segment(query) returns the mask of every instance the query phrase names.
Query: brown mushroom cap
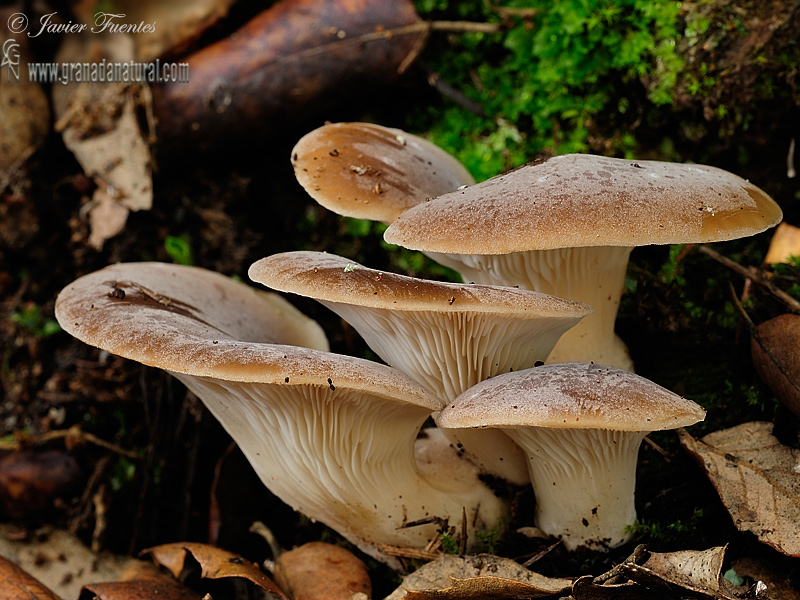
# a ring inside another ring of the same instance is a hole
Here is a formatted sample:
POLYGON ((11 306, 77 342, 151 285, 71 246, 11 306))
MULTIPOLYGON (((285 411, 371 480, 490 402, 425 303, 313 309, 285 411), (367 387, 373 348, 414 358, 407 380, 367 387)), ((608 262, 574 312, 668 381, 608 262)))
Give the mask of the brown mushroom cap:
POLYGON ((298 182, 320 205, 341 215, 390 223, 401 213, 429 197, 440 195, 473 183, 474 179, 457 160, 440 148, 422 138, 399 130, 368 123, 329 123, 307 134, 297 143, 292 152, 292 162, 298 182))
POLYGON ((450 283, 423 279, 372 269, 338 255, 311 251, 295 251, 276 254, 258 261, 251 266, 248 273, 253 280, 276 290, 293 293, 327 302, 353 304, 370 308, 407 312, 414 311, 435 311, 445 313, 470 312, 502 315, 513 314, 517 319, 562 318, 576 321, 593 310, 587 304, 532 291, 509 287, 450 283))
POLYGON ((728 240, 755 234, 777 224, 782 216, 780 208, 763 190, 735 175, 711 166, 653 161, 637 161, 574 153, 536 162, 462 190, 454 191, 414 207, 395 220, 384 234, 387 242, 426 252, 461 254, 497 254, 568 247, 603 246, 630 247, 653 244, 694 243, 728 240))
POLYGON ((628 431, 656 431, 688 426, 704 419, 705 411, 697 404, 674 393, 643 377, 622 369, 588 363, 556 363, 498 376, 468 389, 439 414, 438 425, 445 427, 539 427, 561 429, 598 429, 628 431))

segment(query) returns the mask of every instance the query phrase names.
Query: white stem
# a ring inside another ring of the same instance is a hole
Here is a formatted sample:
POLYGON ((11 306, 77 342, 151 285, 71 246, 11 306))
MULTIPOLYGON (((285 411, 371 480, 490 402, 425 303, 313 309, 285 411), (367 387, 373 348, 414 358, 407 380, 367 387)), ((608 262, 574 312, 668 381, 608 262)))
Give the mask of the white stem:
POLYGON ((465 281, 493 285, 516 286, 591 304, 596 310, 562 336, 549 357, 548 362, 591 362, 633 371, 633 365, 625 345, 613 331, 624 284, 624 279, 632 247, 602 246, 545 250, 493 255, 430 254, 435 260, 458 271, 465 281))
POLYGON ((647 432, 532 427, 503 430, 528 453, 531 479, 536 499, 535 524, 547 534, 560 537, 568 550, 584 547, 596 550, 605 550, 624 544, 632 535, 625 530, 636 521, 635 500, 635 481, 638 450, 647 432))

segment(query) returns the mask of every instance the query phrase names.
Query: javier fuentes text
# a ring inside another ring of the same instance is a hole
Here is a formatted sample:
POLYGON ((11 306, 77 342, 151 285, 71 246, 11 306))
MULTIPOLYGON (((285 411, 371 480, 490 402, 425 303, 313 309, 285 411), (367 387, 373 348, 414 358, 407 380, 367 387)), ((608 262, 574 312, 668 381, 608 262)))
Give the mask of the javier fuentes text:
POLYGON ((41 26, 38 32, 34 33, 29 32, 27 36, 34 38, 44 33, 80 33, 88 31, 92 33, 100 33, 104 32, 115 33, 155 33, 156 22, 148 23, 129 23, 122 21, 127 15, 99 12, 94 15, 94 24, 91 28, 86 24, 69 22, 65 23, 57 21, 57 12, 42 15, 40 22, 41 26))

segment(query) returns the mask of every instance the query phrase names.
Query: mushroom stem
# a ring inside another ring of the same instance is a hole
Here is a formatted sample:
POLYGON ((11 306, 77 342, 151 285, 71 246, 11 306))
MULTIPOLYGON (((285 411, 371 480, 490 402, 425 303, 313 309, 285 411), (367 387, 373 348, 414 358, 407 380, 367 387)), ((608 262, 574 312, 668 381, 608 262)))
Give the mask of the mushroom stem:
POLYGON ((466 281, 489 285, 515 286, 556 296, 586 302, 596 309, 563 334, 549 356, 547 362, 592 362, 633 371, 633 364, 625 344, 614 332, 614 326, 624 285, 624 279, 632 247, 596 246, 527 251, 493 255, 472 255, 429 253, 434 260, 458 271, 466 281))
POLYGON ((594 429, 557 430, 541 427, 526 429, 506 429, 506 433, 527 451, 532 484, 536 496, 535 521, 540 529, 550 535, 561 537, 564 545, 568 550, 585 547, 595 550, 606 550, 627 542, 632 535, 625 530, 637 520, 634 499, 636 467, 639 447, 647 432, 617 431, 594 429))

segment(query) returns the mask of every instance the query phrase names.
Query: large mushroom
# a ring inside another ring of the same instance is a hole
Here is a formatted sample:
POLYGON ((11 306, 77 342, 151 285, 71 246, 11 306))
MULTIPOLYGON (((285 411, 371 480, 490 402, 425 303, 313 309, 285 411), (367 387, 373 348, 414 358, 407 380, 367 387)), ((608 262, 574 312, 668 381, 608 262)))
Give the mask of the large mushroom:
POLYGON ((549 362, 590 361, 630 369, 634 368, 624 343, 613 333, 629 255, 633 248, 641 245, 715 242, 756 234, 778 223, 783 215, 777 204, 760 188, 724 170, 709 166, 652 161, 635 161, 588 155, 565 155, 534 163, 476 185, 423 202, 399 215, 385 231, 385 241, 423 252, 460 272, 466 281, 498 285, 513 285, 587 302, 595 307, 595 312, 563 336, 550 357, 549 362))
MULTIPOLYGON (((338 314, 356 329, 374 352, 389 364, 424 384, 446 403, 476 383, 500 373, 523 369, 547 358, 560 336, 592 310, 588 305, 531 291, 505 287, 437 282, 371 269, 342 257, 326 253, 297 251, 278 254, 257 261, 249 270, 250 278, 273 289, 313 298, 338 314)), ((519 485, 528 481, 526 462, 518 448, 499 432, 452 431, 448 432, 456 446, 461 448, 486 471, 519 485)))
POLYGON ((429 197, 437 196, 475 182, 460 162, 440 148, 422 138, 398 129, 362 122, 328 123, 312 131, 299 140, 292 151, 291 158, 297 180, 319 204, 340 215, 389 223, 406 210, 429 197))
POLYGON ((64 329, 83 341, 118 355, 169 371, 198 396, 232 436, 267 487, 291 507, 332 527, 367 553, 397 568, 401 564, 383 550, 385 545, 423 548, 443 521, 460 526, 464 510, 468 534, 500 526, 506 507, 478 477, 476 469, 454 452, 434 460, 425 457, 422 471, 415 460, 415 441, 423 422, 444 403, 421 385, 389 366, 302 346, 328 347, 317 325, 280 300, 216 274, 195 268, 150 263, 115 265, 77 279, 59 294, 55 314, 64 329), (406 527, 417 520, 430 522, 418 526, 406 527))
POLYGON ((582 548, 605 550, 621 545, 631 538, 628 528, 636 519, 634 491, 637 459, 641 442, 649 432, 688 426, 704 419, 705 411, 697 404, 629 371, 588 363, 562 363, 546 365, 498 376, 474 386, 452 401, 439 415, 438 424, 442 427, 500 428, 524 449, 529 459, 530 476, 536 499, 535 524, 546 533, 561 538, 567 550, 582 548))

